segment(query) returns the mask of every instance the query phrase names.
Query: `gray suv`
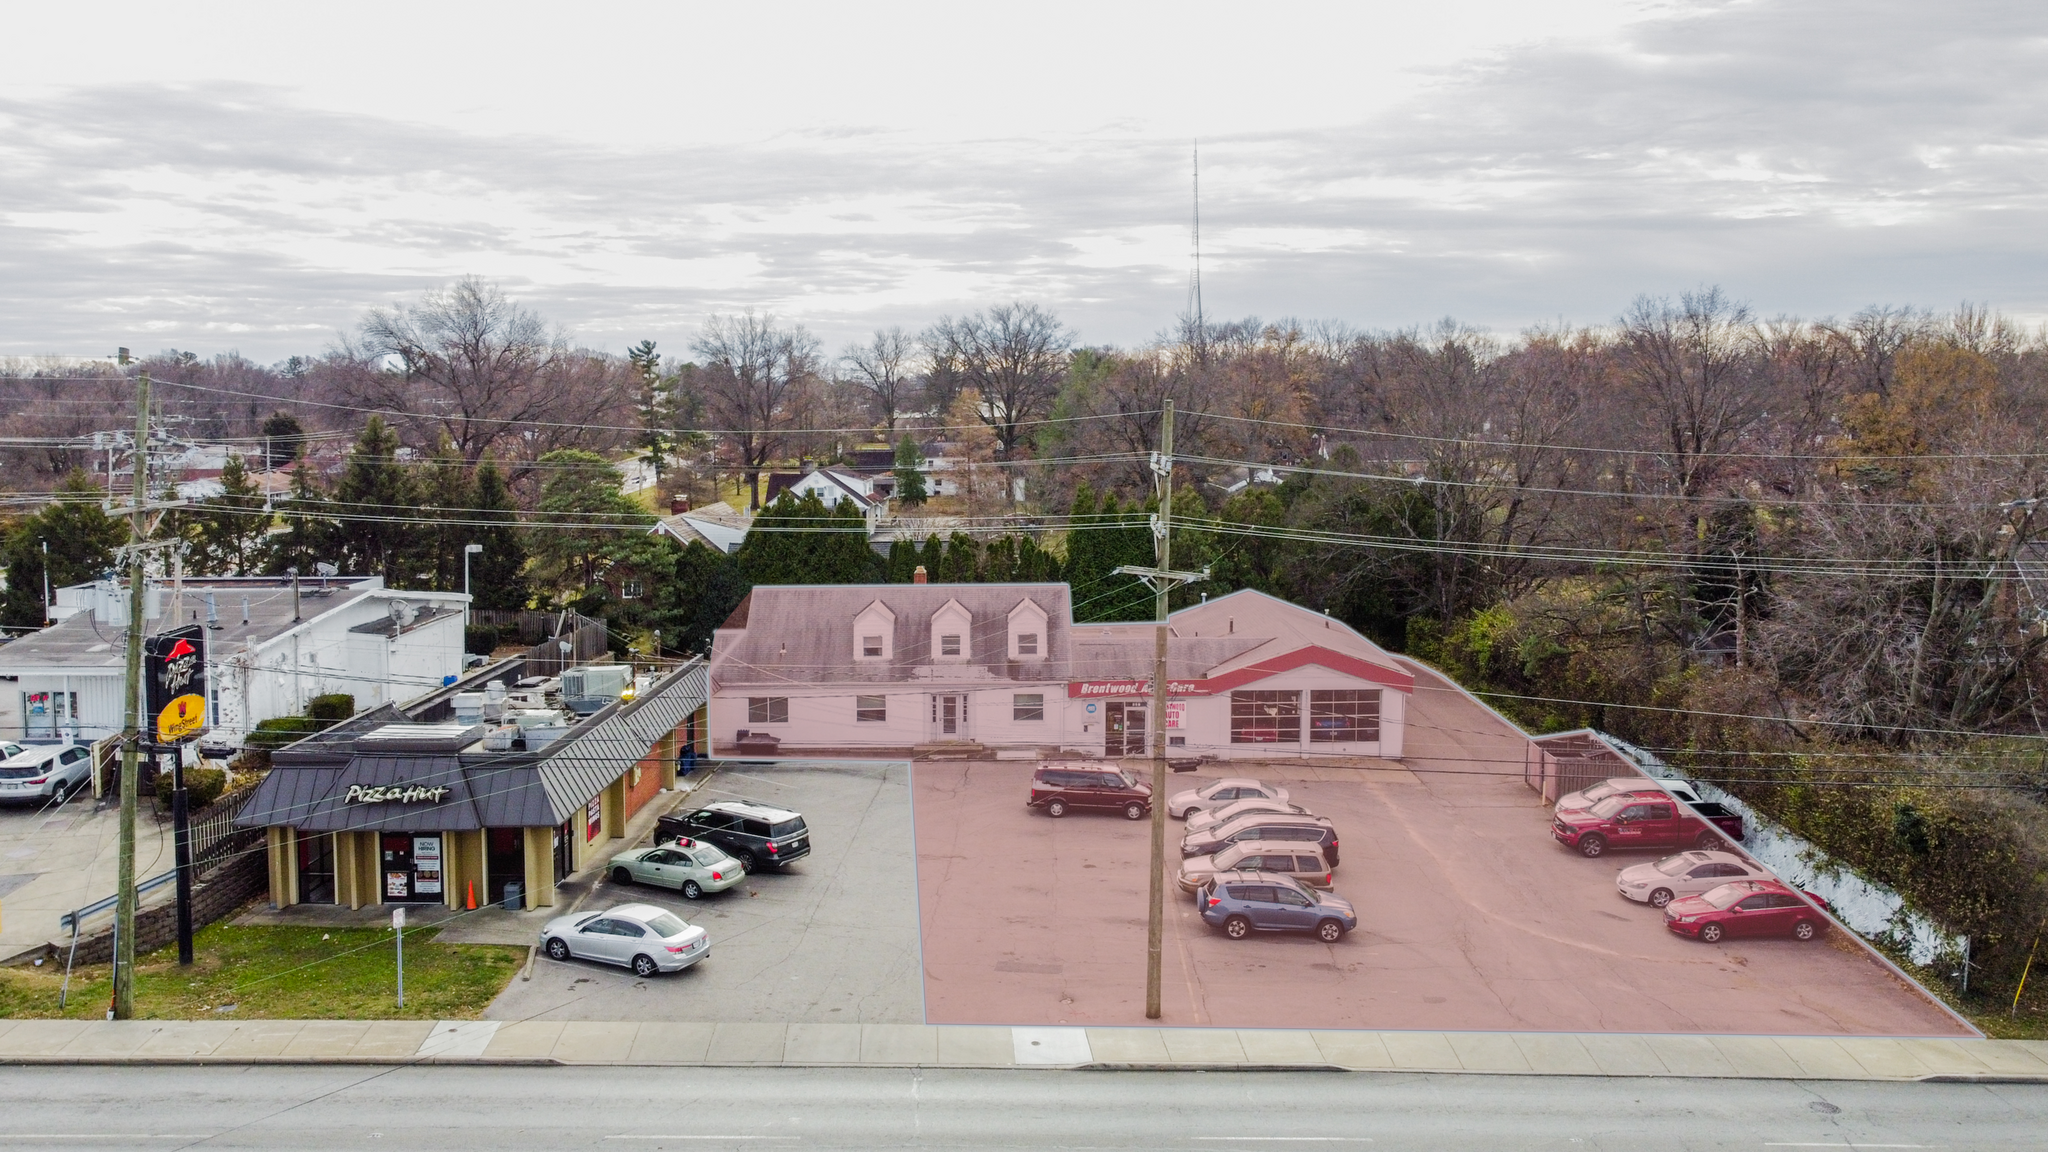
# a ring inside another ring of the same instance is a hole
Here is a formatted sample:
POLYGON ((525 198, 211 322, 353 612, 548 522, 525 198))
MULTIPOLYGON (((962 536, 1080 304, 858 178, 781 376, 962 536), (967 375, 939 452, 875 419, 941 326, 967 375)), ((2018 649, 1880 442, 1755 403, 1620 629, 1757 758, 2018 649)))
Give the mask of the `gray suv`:
POLYGON ((24 750, 10 744, 0 748, 14 747, 16 752, 0 762, 0 802, 53 802, 60 805, 77 792, 90 787, 92 768, 90 749, 79 745, 30 747, 24 750))
POLYGON ((1349 902, 1330 894, 1318 894, 1288 877, 1262 872, 1226 872, 1217 874, 1198 890, 1194 899, 1205 923, 1220 927, 1230 939, 1243 939, 1254 931, 1310 931, 1323 941, 1333 943, 1358 926, 1357 914, 1349 902))
POLYGON ((1183 858, 1214 855, 1234 843, 1253 841, 1305 843, 1320 846, 1325 861, 1332 869, 1339 864, 1338 837, 1330 819, 1307 814, 1253 813, 1185 835, 1181 846, 1183 858))

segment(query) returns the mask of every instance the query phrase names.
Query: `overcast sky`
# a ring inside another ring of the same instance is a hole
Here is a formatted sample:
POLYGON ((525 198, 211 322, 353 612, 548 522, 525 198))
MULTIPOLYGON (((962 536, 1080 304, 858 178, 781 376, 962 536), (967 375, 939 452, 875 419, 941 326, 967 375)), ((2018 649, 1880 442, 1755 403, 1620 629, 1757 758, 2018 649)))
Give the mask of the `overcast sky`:
POLYGON ((711 312, 754 308, 805 323, 835 347, 880 324, 920 328, 938 316, 1018 298, 1051 306, 1089 343, 1138 343, 1184 308, 1190 261, 1190 143, 1201 138, 1203 279, 1209 316, 1324 319, 1383 329, 1453 317, 1496 329, 1609 321, 1635 296, 1717 283, 1764 314, 1844 315, 1872 302, 1947 307, 1969 298, 2036 324, 2048 317, 2048 4, 1451 0, 1309 4, 442 4, 342 3, 15 5, 0 22, 11 48, 0 76, 0 354, 103 354, 118 346, 240 352, 264 362, 323 350, 364 313, 470 272, 489 277, 591 346, 617 351, 646 337, 679 354, 711 312))

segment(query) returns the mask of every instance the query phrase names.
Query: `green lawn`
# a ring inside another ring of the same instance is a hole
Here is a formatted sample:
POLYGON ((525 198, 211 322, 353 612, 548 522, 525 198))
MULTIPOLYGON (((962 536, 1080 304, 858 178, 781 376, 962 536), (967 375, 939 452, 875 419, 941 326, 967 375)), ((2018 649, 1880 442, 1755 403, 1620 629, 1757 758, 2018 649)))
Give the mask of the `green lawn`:
MULTIPOLYGON (((394 934, 387 928, 239 927, 220 923, 200 931, 195 940, 195 964, 180 968, 174 945, 138 960, 135 1013, 142 1018, 184 1019, 328 1018, 333 1019, 456 1019, 477 1017, 525 962, 524 947, 429 944, 438 927, 408 929, 405 950, 406 1002, 402 1009, 395 1004, 394 934)), ((77 969, 72 976, 67 1007, 58 1009, 63 973, 61 954, 53 964, 0 969, 0 1018, 103 1018, 111 998, 111 971, 106 965, 77 969)))

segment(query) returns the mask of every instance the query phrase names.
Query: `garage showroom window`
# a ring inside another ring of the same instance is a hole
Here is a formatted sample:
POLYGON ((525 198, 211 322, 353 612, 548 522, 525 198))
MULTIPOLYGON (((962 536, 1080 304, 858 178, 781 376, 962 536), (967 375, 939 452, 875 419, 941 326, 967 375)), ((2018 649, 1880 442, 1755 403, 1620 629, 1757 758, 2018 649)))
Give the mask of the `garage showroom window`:
POLYGON ((1044 717, 1044 695, 1040 693, 1021 693, 1013 695, 1013 721, 1042 721, 1044 717))
POLYGON ((748 718, 750 723, 786 723, 788 719, 788 697, 749 697, 748 702, 748 718))
POLYGON ((1233 743, 1299 743, 1301 731, 1300 694, 1295 691, 1233 691, 1231 695, 1231 739, 1233 743))
POLYGON ((1342 742, 1375 741, 1380 739, 1381 691, 1377 690, 1342 689, 1338 690, 1310 690, 1310 742, 1342 742))
POLYGON ((886 697, 879 695, 862 695, 856 697, 856 713, 858 722, 887 722, 886 697))

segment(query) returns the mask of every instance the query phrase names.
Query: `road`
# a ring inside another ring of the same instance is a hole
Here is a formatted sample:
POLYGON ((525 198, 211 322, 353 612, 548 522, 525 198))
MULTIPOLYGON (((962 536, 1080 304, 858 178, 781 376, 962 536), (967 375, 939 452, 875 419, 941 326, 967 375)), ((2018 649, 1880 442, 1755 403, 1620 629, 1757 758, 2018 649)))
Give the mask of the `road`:
POLYGON ((1388 1150, 1918 1148, 1953 1150, 2039 1148, 2048 1125, 2048 1086, 2024 1085, 1668 1080, 1303 1073, 1176 1073, 819 1069, 661 1069, 414 1066, 400 1067, 16 1067, 0 1074, 0 1147, 81 1149, 441 1149, 445 1150, 866 1149, 876 1148, 1168 1150, 1194 1152, 1312 1148, 1388 1150))

